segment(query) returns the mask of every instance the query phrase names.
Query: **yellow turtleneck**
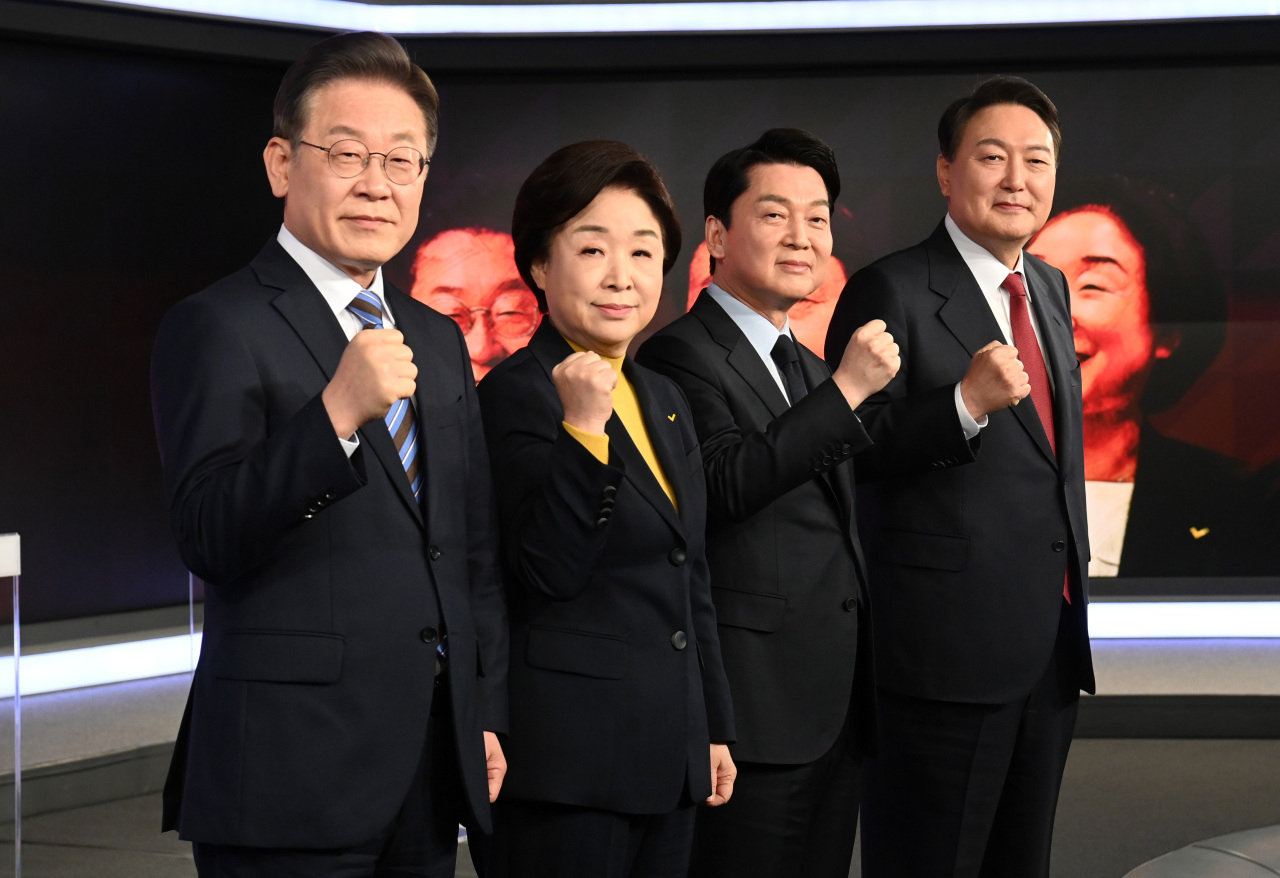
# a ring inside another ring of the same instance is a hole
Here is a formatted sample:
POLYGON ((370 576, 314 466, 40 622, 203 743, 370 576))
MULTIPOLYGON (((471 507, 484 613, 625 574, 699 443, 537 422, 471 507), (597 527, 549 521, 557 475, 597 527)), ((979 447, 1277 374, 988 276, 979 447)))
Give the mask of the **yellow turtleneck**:
MULTIPOLYGON (((612 394, 614 411, 672 504, 678 508, 673 488, 667 479, 656 456, 642 415, 634 388, 622 370, 623 358, 601 357, 616 371, 617 383, 612 394)), ((586 448, 602 464, 608 464, 609 439, 607 435, 587 433, 563 421, 566 431, 586 448)), ((583 348, 566 339, 574 351, 583 352, 583 348)))

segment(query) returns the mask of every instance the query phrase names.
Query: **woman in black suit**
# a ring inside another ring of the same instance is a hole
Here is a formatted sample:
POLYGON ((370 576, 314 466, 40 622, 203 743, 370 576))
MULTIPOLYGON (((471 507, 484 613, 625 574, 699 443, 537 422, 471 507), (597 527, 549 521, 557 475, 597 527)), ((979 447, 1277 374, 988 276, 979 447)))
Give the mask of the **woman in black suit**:
POLYGON ((511 620, 510 733, 503 743, 510 767, 498 805, 493 849, 495 874, 522 876, 682 876, 688 869, 696 802, 718 805, 730 796, 735 772, 727 747, 734 735, 729 691, 722 665, 704 553, 705 492, 699 450, 685 399, 673 382, 631 362, 626 347, 655 314, 664 278, 680 248, 680 231, 670 196, 651 163, 625 144, 596 140, 566 147, 549 156, 524 182, 511 221, 517 267, 548 316, 528 345, 491 371, 479 389, 498 501, 511 620))

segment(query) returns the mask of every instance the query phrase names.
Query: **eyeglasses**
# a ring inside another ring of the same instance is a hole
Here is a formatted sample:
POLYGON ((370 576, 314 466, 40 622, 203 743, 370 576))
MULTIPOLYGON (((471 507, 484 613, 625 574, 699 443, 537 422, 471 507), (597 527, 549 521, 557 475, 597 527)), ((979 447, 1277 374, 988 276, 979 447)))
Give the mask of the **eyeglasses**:
POLYGON ((510 292, 498 296, 489 307, 470 307, 456 297, 445 294, 437 294, 430 297, 428 304, 435 310, 452 318, 459 326, 465 335, 471 331, 477 319, 476 315, 481 315, 491 323, 493 332, 502 337, 513 339, 525 338, 532 334, 539 322, 539 314, 536 299, 528 292, 510 292))
POLYGON ((361 142, 349 139, 336 142, 329 147, 324 147, 304 141, 299 143, 328 153, 328 164, 335 174, 343 178, 353 178, 363 173, 373 155, 381 157, 384 173, 391 182, 400 185, 408 185, 418 179, 430 162, 415 148, 404 146, 396 147, 385 153, 372 152, 361 142))

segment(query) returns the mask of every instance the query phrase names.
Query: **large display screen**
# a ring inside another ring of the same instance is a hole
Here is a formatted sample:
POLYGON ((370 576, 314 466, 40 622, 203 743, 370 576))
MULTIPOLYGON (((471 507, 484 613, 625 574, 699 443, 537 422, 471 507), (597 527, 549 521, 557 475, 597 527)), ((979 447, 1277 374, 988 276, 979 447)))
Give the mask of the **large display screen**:
MULTIPOLYGON (((282 69, 13 43, 0 52, 5 118, 31 120, 10 167, 11 220, 0 243, 10 319, 0 324, 3 487, 0 491, 0 529, 22 532, 30 620, 57 618, 181 602, 187 582, 168 535, 147 389, 147 362, 154 329, 168 305, 247 263, 279 226, 280 208, 268 190, 260 154, 270 133, 270 103, 282 69)), ((1064 142, 1054 217, 1028 249, 1062 268, 1071 284, 1085 395, 1095 589, 1100 593, 1280 594, 1280 562, 1268 544, 1280 521, 1280 177, 1273 170, 1280 139, 1280 65, 1219 67, 1014 70, 1038 83, 1060 107, 1064 142)), ((702 179, 715 158, 778 125, 805 128, 832 144, 845 185, 834 212, 835 257, 829 279, 791 314, 798 339, 821 352, 828 316, 846 277, 880 256, 926 238, 945 214, 935 178, 936 122, 945 105, 977 82, 975 73, 870 73, 857 75, 684 79, 524 77, 517 81, 455 81, 439 76, 443 123, 415 238, 385 269, 389 280, 457 320, 466 333, 478 377, 526 341, 539 317, 512 264, 508 222, 515 193, 529 170, 560 145, 587 138, 621 139, 646 153, 662 171, 679 209, 687 244, 668 279, 654 328, 680 315, 707 280, 701 204, 702 179)))

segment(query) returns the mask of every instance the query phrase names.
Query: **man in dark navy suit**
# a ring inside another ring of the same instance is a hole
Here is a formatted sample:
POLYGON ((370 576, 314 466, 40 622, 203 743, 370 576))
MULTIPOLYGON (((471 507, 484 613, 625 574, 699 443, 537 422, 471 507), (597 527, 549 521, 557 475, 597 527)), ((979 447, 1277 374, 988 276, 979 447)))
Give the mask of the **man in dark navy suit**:
POLYGON ((184 561, 207 582, 206 622, 200 659, 165 791, 165 825, 191 841, 202 876, 453 876, 458 822, 485 830, 506 767, 495 733, 505 731, 506 620, 498 578, 488 462, 466 344, 456 324, 385 283, 380 269, 414 233, 429 156, 435 147, 438 101, 431 82, 391 37, 367 33, 339 35, 317 44, 287 72, 275 103, 275 133, 263 154, 273 193, 285 200, 283 227, 249 266, 172 308, 158 333, 152 375, 155 416, 173 525, 184 561))
POLYGON ((881 750, 867 765, 863 801, 863 876, 1035 878, 1048 875, 1053 816, 1082 688, 1094 688, 1086 620, 1088 545, 1085 504, 1080 373, 1074 350, 1068 288, 1061 272, 1022 250, 1052 209, 1060 142, 1056 108, 1039 89, 1022 79, 1001 76, 949 106, 939 125, 938 181, 949 212, 928 240, 865 267, 850 279, 833 316, 826 343, 827 360, 837 364, 856 325, 882 318, 901 347, 902 366, 896 377, 858 409, 875 445, 858 458, 859 476, 872 481, 858 494, 877 617, 877 661, 881 750))

